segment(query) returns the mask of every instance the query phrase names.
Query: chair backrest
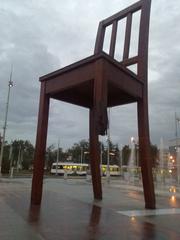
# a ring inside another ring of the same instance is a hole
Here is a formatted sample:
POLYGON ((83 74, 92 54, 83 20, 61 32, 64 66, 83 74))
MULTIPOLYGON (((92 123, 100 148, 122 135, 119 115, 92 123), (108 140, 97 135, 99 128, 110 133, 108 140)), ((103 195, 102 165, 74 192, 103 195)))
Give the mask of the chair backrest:
POLYGON ((149 24, 151 0, 141 0, 121 11, 102 21, 99 24, 96 40, 94 54, 97 54, 103 51, 103 48, 107 27, 112 26, 112 29, 110 39, 109 50, 108 54, 113 58, 114 58, 116 48, 118 23, 123 20, 126 22, 125 27, 124 46, 123 50, 122 59, 118 62, 128 68, 129 68, 136 64, 137 68, 136 73, 140 80, 145 81, 147 80, 147 73, 148 51, 149 24), (138 35, 138 48, 137 53, 134 57, 129 55, 130 51, 130 47, 133 43, 133 39, 131 39, 132 27, 132 22, 134 14, 138 12, 140 13, 139 24, 139 28, 136 30, 139 31, 138 35))

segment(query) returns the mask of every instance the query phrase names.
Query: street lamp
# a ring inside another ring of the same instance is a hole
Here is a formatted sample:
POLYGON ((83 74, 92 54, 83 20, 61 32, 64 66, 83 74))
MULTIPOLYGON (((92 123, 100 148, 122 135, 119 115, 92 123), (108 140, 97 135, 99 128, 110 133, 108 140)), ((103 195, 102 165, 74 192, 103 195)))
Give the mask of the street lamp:
POLYGON ((12 75, 12 69, 11 67, 10 79, 8 83, 8 93, 7 98, 6 109, 4 123, 3 131, 2 140, 1 146, 0 159, 0 176, 1 174, 2 163, 4 148, 5 142, 5 138, 7 126, 8 111, 9 105, 10 94, 10 90, 13 86, 12 75))

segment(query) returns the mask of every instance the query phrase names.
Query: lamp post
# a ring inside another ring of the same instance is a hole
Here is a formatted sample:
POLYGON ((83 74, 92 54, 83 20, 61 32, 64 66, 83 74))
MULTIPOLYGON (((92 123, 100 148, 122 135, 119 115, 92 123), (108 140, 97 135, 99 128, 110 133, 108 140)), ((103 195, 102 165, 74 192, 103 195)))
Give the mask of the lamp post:
POLYGON ((107 132, 107 168, 106 173, 107 181, 109 184, 110 180, 110 165, 109 167, 110 163, 110 109, 109 107, 108 112, 109 120, 107 132))
POLYGON ((22 152, 21 143, 19 147, 18 157, 17 166, 16 167, 18 173, 20 168, 21 162, 21 158, 22 152))
POLYGON ((13 151, 13 147, 12 142, 10 146, 9 156, 10 166, 9 177, 12 178, 13 178, 13 161, 12 157, 13 151))
POLYGON ((2 141, 1 145, 0 160, 0 176, 1 174, 2 163, 4 148, 5 143, 5 139, 7 126, 8 110, 9 108, 10 90, 12 86, 13 88, 12 74, 12 70, 11 68, 10 79, 8 83, 8 92, 7 99, 6 108, 5 117, 3 130, 2 141))
POLYGON ((177 172, 177 179, 179 185, 180 183, 180 148, 178 142, 178 129, 180 121, 180 120, 179 116, 178 118, 176 113, 175 111, 175 130, 176 148, 175 146, 176 152, 176 156, 177 172))
POLYGON ((80 163, 82 166, 83 162, 83 147, 81 147, 80 159, 80 163))
POLYGON ((123 164, 123 147, 121 143, 120 145, 119 152, 119 156, 120 170, 120 174, 122 177, 123 171, 122 169, 124 168, 122 168, 123 164))
POLYGON ((119 160, 120 168, 122 168, 123 161, 122 160, 122 151, 123 147, 122 149, 122 144, 120 144, 119 149, 119 160))
POLYGON ((56 175, 58 175, 58 168, 59 156, 59 152, 60 140, 58 138, 58 145, 57 152, 56 165, 56 175))

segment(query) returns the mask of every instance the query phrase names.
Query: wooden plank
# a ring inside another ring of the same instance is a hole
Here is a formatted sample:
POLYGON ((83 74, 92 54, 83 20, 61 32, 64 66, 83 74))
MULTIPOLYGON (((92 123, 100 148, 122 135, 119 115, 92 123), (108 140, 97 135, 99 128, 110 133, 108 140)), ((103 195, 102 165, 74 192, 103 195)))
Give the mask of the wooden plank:
POLYGON ((108 122, 107 117, 107 79, 105 76, 105 72, 106 70, 104 67, 104 63, 105 63, 104 59, 101 59, 97 61, 95 65, 95 69, 94 88, 94 94, 93 92, 94 103, 97 113, 97 120, 96 118, 97 124, 98 134, 101 135, 105 135, 105 134, 107 130, 107 126, 108 122))
POLYGON ((38 123, 37 132, 36 143, 34 159, 33 166, 33 178, 32 182, 31 199, 31 204, 35 204, 39 205, 41 202, 42 195, 43 177, 44 170, 45 156, 46 145, 47 135, 48 120, 49 110, 49 98, 45 93, 45 83, 44 81, 41 85, 40 99, 39 108, 38 123))
POLYGON ((120 105, 129 104, 127 103, 137 102, 138 98, 136 98, 130 95, 123 91, 119 88, 118 87, 117 85, 112 83, 112 81, 109 81, 108 88, 108 107, 112 107, 120 105))
POLYGON ((58 75, 54 78, 46 82, 46 94, 54 94, 64 90, 67 89, 75 87, 80 84, 90 80, 94 78, 94 64, 93 62, 87 64, 71 70, 71 71, 58 75))
POLYGON ((129 13, 133 13, 141 9, 143 1, 141 1, 143 0, 139 1, 123 10, 115 14, 110 17, 109 17, 102 21, 104 27, 111 25, 115 20, 118 21, 121 19, 122 19, 128 15, 129 13))
POLYGON ((96 111, 94 106, 91 110, 90 108, 90 135, 90 163, 91 169, 92 181, 94 197, 96 199, 102 200, 102 187, 101 183, 100 164, 100 149, 98 135, 96 127, 96 120, 95 122, 96 116, 96 111))
POLYGON ((41 76, 39 80, 41 81, 45 81, 53 79, 65 73, 73 70, 77 68, 82 67, 85 65, 89 64, 95 61, 102 56, 101 55, 101 54, 97 55, 93 55, 81 60, 71 64, 67 66, 50 73, 45 75, 41 76))
POLYGON ((97 54, 101 52, 103 48, 104 39, 105 33, 105 28, 102 23, 101 21, 99 24, 99 25, 98 29, 97 34, 95 45, 94 54, 97 54))
POLYGON ((154 209, 155 207, 155 197, 153 180, 152 169, 152 158, 150 152, 150 142, 149 131, 148 110, 147 93, 144 89, 143 98, 138 100, 138 122, 139 142, 139 160, 140 160, 142 176, 145 202, 145 208, 150 209, 154 209))
POLYGON ((127 66, 125 67, 135 64, 139 63, 138 62, 139 58, 140 57, 136 56, 128 59, 126 59, 119 63, 122 64, 123 66, 127 66))
POLYGON ((131 96, 135 98, 140 98, 142 97, 142 93, 143 83, 129 74, 129 73, 124 71, 119 68, 108 62, 106 62, 105 65, 106 72, 106 76, 110 82, 118 88, 126 93, 131 96))
POLYGON ((132 98, 126 98, 121 100, 119 99, 113 99, 111 98, 109 102, 108 100, 108 107, 113 107, 125 105, 132 103, 136 103, 137 101, 137 99, 130 97, 132 98))
POLYGON ((104 77, 104 63, 103 59, 100 59, 100 60, 96 62, 95 71, 94 85, 93 94, 93 106, 90 110, 90 161, 91 165, 92 181, 94 194, 94 198, 97 199, 102 199, 102 191, 101 180, 100 161, 100 150, 99 141, 98 137, 100 129, 101 126, 99 126, 101 119, 100 119, 102 111, 107 105, 107 83, 105 78, 104 77))
POLYGON ((124 49, 123 56, 123 60, 125 60, 129 58, 129 53, 130 45, 131 35, 132 19, 132 13, 129 13, 127 17, 126 26, 125 40, 124 49))
POLYGON ((58 93, 60 94, 50 95, 51 98, 55 99, 69 103, 84 107, 89 108, 91 108, 93 104, 92 103, 92 96, 88 95, 83 95, 76 90, 77 89, 72 89, 72 91, 67 91, 69 90, 65 91, 58 93))
POLYGON ((135 74, 131 71, 126 68, 123 64, 123 62, 119 62, 111 57, 107 54, 104 52, 100 55, 111 64, 112 64, 116 67, 120 68, 121 70, 122 71, 129 74, 130 76, 134 77, 134 79, 139 81, 139 80, 136 74, 135 74))
POLYGON ((142 10, 140 22, 140 28, 139 39, 138 54, 139 58, 138 69, 138 76, 142 81, 147 82, 148 68, 148 51, 149 33, 149 26, 150 16, 151 0, 147 0, 143 2, 142 10))
POLYGON ((114 57, 115 50, 116 40, 117 32, 117 28, 118 24, 117 21, 114 21, 112 27, 112 32, 111 37, 110 48, 109 55, 112 57, 114 57))

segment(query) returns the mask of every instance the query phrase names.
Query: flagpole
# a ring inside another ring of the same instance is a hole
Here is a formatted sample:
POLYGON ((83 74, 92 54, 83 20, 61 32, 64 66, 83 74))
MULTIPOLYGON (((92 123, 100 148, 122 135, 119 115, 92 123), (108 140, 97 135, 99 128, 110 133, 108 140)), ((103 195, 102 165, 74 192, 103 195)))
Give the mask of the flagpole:
POLYGON ((1 145, 0 158, 0 174, 1 176, 2 164, 3 156, 5 141, 6 131, 7 127, 8 111, 9 107, 10 91, 11 87, 13 87, 12 75, 13 69, 13 65, 11 68, 10 78, 8 84, 8 92, 7 99, 6 108, 5 117, 3 130, 2 141, 1 145))

